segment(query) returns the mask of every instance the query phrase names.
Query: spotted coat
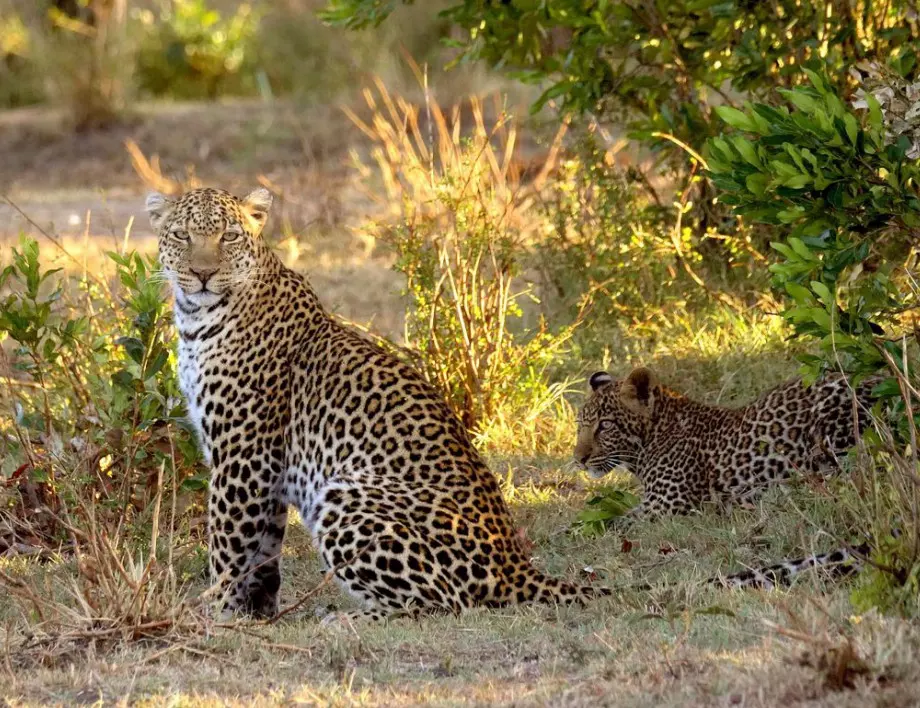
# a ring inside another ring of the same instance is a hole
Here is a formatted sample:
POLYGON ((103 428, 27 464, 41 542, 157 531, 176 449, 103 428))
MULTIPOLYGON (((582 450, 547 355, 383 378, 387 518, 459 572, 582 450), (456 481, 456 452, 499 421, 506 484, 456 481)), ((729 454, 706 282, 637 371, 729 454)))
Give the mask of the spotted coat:
POLYGON ((825 473, 836 470, 840 459, 855 442, 854 432, 865 427, 872 401, 871 390, 876 382, 869 379, 853 388, 843 375, 830 374, 807 388, 798 380, 788 381, 743 408, 728 408, 700 403, 658 384, 652 372, 643 368, 618 381, 605 372, 596 372, 590 380, 592 390, 579 415, 578 436, 574 453, 577 463, 598 478, 619 467, 636 474, 645 489, 637 515, 683 513, 699 508, 707 500, 727 503, 752 501, 764 488, 788 478, 792 473, 825 473))
POLYGON ((146 205, 159 240, 161 267, 174 288, 181 385, 211 473, 209 505, 209 556, 212 575, 224 590, 226 608, 265 616, 276 612, 280 582, 280 556, 289 504, 300 512, 327 567, 335 568, 338 581, 376 618, 393 612, 458 611, 472 606, 534 601, 566 603, 590 598, 607 591, 573 585, 544 575, 533 567, 520 542, 495 479, 440 395, 412 368, 329 316, 306 279, 284 266, 259 237, 272 202, 269 192, 259 189, 242 200, 217 189, 197 189, 173 200, 153 193, 146 205))

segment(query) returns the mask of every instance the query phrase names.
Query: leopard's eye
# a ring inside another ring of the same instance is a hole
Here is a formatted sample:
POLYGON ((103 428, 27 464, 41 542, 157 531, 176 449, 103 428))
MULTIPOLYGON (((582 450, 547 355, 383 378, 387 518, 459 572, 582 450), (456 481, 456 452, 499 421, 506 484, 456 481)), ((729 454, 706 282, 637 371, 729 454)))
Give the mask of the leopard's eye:
POLYGON ((221 240, 225 243, 230 243, 234 242, 239 239, 240 233, 236 231, 228 231, 223 233, 221 240))
POLYGON ((170 235, 174 238, 179 241, 186 242, 189 240, 189 236, 187 232, 182 230, 178 230, 176 231, 172 231, 170 235))
POLYGON ((598 425, 598 431, 603 432, 609 430, 613 427, 613 422, 609 420, 601 420, 598 425))

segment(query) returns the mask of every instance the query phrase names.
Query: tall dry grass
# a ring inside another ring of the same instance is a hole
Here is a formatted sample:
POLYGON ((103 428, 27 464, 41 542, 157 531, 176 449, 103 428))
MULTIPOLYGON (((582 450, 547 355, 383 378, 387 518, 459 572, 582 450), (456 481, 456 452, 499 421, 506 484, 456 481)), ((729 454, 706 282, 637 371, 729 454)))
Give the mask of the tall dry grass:
POLYGON ((383 214, 364 228, 396 255, 396 269, 405 276, 408 304, 405 337, 426 377, 442 389, 467 427, 476 431, 504 407, 521 402, 520 388, 546 387, 546 367, 564 346, 572 327, 551 334, 541 321, 531 328, 522 319, 525 299, 535 296, 522 277, 529 249, 542 226, 534 208, 536 195, 554 167, 567 126, 563 122, 547 152, 528 164, 521 148, 519 129, 497 98, 489 105, 475 96, 445 111, 431 96, 426 73, 410 61, 426 98, 421 106, 391 94, 379 78, 363 94, 372 118, 367 122, 348 108, 345 113, 373 143, 369 160, 353 151, 353 161, 366 192, 383 214))

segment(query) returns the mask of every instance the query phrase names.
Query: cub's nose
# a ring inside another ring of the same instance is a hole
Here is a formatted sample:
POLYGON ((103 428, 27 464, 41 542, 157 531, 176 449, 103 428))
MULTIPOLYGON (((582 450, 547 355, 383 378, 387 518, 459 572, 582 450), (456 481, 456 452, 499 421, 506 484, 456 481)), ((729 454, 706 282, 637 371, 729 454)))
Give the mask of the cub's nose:
POLYGON ((201 282, 203 287, 207 284, 208 280, 217 272, 218 268, 212 268, 200 267, 196 269, 190 269, 190 272, 198 278, 201 282))
POLYGON ((583 454, 576 454, 575 457, 576 461, 582 465, 586 465, 587 462, 590 458, 590 453, 585 453, 583 454))

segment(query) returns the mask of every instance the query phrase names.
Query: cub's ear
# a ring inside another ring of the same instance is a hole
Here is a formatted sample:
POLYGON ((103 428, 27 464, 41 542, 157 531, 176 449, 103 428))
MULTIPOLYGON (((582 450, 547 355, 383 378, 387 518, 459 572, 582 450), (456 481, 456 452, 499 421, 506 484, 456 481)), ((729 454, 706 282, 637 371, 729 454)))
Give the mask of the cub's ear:
POLYGON ((273 196, 267 189, 259 188, 248 194, 241 202, 243 209, 253 221, 256 227, 256 234, 260 234, 264 227, 268 217, 273 201, 273 196))
POLYGON ((620 388, 620 396, 623 403, 629 409, 643 414, 650 415, 654 404, 654 397, 653 390, 657 383, 656 377, 650 369, 642 367, 636 369, 631 372, 620 388))
POLYGON ((596 391, 602 387, 610 384, 614 381, 608 372, 604 371, 598 371, 591 375, 589 382, 592 391, 596 391))
POLYGON ((175 207, 176 201, 160 193, 152 192, 147 195, 145 205, 145 209, 149 216, 151 224, 154 230, 158 230, 163 223, 169 216, 175 207))

